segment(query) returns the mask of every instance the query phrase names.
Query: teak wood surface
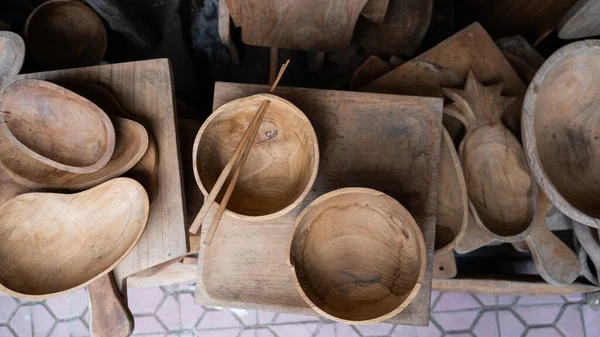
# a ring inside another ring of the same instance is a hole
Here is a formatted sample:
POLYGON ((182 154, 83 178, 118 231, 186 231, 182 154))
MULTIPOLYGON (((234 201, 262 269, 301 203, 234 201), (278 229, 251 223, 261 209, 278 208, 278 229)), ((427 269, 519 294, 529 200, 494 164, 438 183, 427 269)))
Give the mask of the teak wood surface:
MULTIPOLYGON (((310 89, 278 87, 276 94, 290 101, 307 115, 318 136, 321 160, 319 172, 312 190, 301 205, 282 217, 258 223, 240 220, 224 215, 221 226, 210 246, 202 245, 200 249, 196 293, 196 301, 205 305, 298 313, 312 315, 316 314, 302 299, 295 286, 286 259, 287 242, 294 222, 303 207, 320 195, 335 189, 346 187, 364 187, 376 189, 398 200, 407 208, 421 229, 425 240, 427 265, 423 285, 416 297, 400 314, 390 319, 390 322, 415 325, 428 325, 437 199, 437 181, 440 144, 442 99, 310 89)), ((235 99, 267 91, 267 86, 216 82, 213 109, 235 99)), ((213 207, 203 224, 210 224, 215 211, 213 207)), ((206 234, 207 226, 203 226, 202 235, 206 234)))
POLYGON ((179 154, 177 138, 176 115, 174 105, 171 64, 167 59, 151 60, 29 74, 4 78, 2 89, 12 82, 21 78, 32 78, 53 81, 89 81, 98 82, 109 87, 125 110, 147 127, 148 131, 155 137, 159 154, 157 176, 159 188, 157 196, 150 208, 148 224, 139 242, 130 253, 113 271, 117 287, 122 293, 125 286, 124 281, 128 276, 186 253, 187 249, 185 229, 185 222, 179 154))
POLYGON ((8 31, 0 31, 0 77, 17 75, 20 71, 25 58, 25 44, 22 38, 18 34, 8 31))
POLYGON ((600 35, 600 1, 596 0, 579 0, 576 4, 571 7, 558 24, 558 36, 562 39, 574 39, 591 37, 600 35))

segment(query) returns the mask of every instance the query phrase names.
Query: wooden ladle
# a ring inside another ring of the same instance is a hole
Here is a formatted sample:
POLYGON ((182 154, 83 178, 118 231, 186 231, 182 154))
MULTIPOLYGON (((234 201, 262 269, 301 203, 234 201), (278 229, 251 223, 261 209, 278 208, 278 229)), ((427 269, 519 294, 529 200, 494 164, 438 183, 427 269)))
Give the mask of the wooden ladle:
POLYGON ((17 75, 20 71, 24 61, 25 55, 25 44, 22 38, 17 34, 7 31, 0 31, 0 77, 17 75))

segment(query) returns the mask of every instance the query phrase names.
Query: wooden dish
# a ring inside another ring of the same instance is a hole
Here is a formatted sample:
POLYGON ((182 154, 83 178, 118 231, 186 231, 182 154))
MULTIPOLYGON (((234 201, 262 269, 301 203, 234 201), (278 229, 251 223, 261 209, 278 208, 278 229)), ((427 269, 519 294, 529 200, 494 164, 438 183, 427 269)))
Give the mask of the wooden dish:
POLYGON ((86 191, 69 195, 49 193, 29 193, 18 196, 0 206, 0 291, 14 297, 25 299, 43 299, 56 296, 79 289, 112 270, 133 248, 142 235, 148 218, 149 204, 147 195, 143 187, 132 179, 124 178, 117 178, 86 191))
POLYGON ((298 216, 291 233, 287 257, 296 286, 303 299, 316 311, 325 317, 347 324, 359 324, 381 322, 401 312, 412 300, 420 289, 425 273, 426 257, 424 240, 421 231, 408 211, 396 200, 379 191, 365 188, 342 188, 328 193, 316 199, 298 216))
POLYGON ((25 44, 22 38, 17 34, 7 31, 0 31, 0 77, 17 75, 20 71, 24 61, 25 55, 25 44))
POLYGON ((15 151, 19 153, 20 160, 31 160, 39 173, 55 169, 80 174, 98 171, 107 164, 113 154, 115 143, 115 131, 109 118, 102 110, 89 101, 61 87, 45 81, 25 79, 13 82, 4 91, 0 100, 0 133, 0 161, 4 162, 7 153, 15 151))
POLYGON ((28 48, 31 54, 39 64, 48 69, 62 69, 96 65, 103 59, 107 48, 107 35, 104 25, 96 13, 86 5, 77 1, 53 0, 41 4, 30 14, 26 22, 24 32, 28 48))
POLYGON ((600 93, 600 40, 588 40, 572 43, 558 50, 545 62, 534 77, 527 91, 523 107, 522 126, 523 141, 527 159, 533 174, 541 188, 560 211, 579 223, 594 227, 600 227, 600 172, 597 167, 600 163, 600 121, 599 117, 600 93))
MULTIPOLYGON (((319 161, 319 150, 315 132, 310 122, 303 112, 287 100, 268 94, 258 94, 229 102, 220 107, 204 122, 195 139, 193 150, 194 174, 198 185, 205 196, 207 196, 263 100, 269 99, 271 103, 257 134, 248 157, 227 207, 226 214, 243 219, 263 220, 279 217, 297 206, 309 192, 316 178, 319 161)), ((214 203, 217 207, 224 191, 214 203)))

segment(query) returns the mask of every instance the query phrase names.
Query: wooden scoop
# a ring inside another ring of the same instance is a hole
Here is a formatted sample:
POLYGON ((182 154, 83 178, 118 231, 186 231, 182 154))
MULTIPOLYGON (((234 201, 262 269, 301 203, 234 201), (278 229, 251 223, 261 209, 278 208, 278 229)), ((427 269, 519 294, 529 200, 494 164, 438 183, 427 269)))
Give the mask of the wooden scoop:
POLYGON ((25 55, 25 44, 22 38, 17 34, 7 31, 0 31, 0 77, 17 75, 20 71, 24 61, 25 55))

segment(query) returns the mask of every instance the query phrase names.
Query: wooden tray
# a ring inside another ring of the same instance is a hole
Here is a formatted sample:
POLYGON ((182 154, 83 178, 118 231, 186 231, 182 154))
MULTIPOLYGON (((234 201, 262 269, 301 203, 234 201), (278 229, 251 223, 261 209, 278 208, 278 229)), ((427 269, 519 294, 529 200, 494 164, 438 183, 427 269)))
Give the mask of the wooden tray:
MULTIPOLYGON (((286 262, 287 243, 295 218, 308 203, 324 193, 343 187, 367 187, 377 189, 397 199, 409 210, 424 234, 427 253, 427 265, 424 284, 417 296, 407 308, 389 321, 409 325, 429 325, 429 315, 437 191, 437 183, 441 128, 442 99, 432 98, 280 87, 276 94, 292 102, 308 116, 318 136, 321 159, 319 171, 313 190, 299 207, 282 217, 260 223, 247 222, 225 215, 210 247, 201 244, 196 289, 196 302, 204 305, 317 315, 302 299, 294 285, 292 272, 286 262)), ((215 86, 214 109, 231 100, 268 91, 266 86, 217 82, 215 86)), ((206 218, 202 230, 203 237, 214 214, 214 208, 206 218)))
POLYGON ((8 77, 1 82, 0 92, 15 80, 23 78, 39 79, 53 81, 93 81, 102 83, 110 87, 125 109, 149 129, 156 139, 159 152, 158 181, 159 188, 157 197, 151 206, 147 227, 137 246, 130 253, 114 270, 115 281, 120 290, 125 289, 124 281, 128 276, 186 253, 187 249, 179 154, 177 139, 176 116, 174 104, 171 64, 168 59, 152 60, 37 73, 8 77))

